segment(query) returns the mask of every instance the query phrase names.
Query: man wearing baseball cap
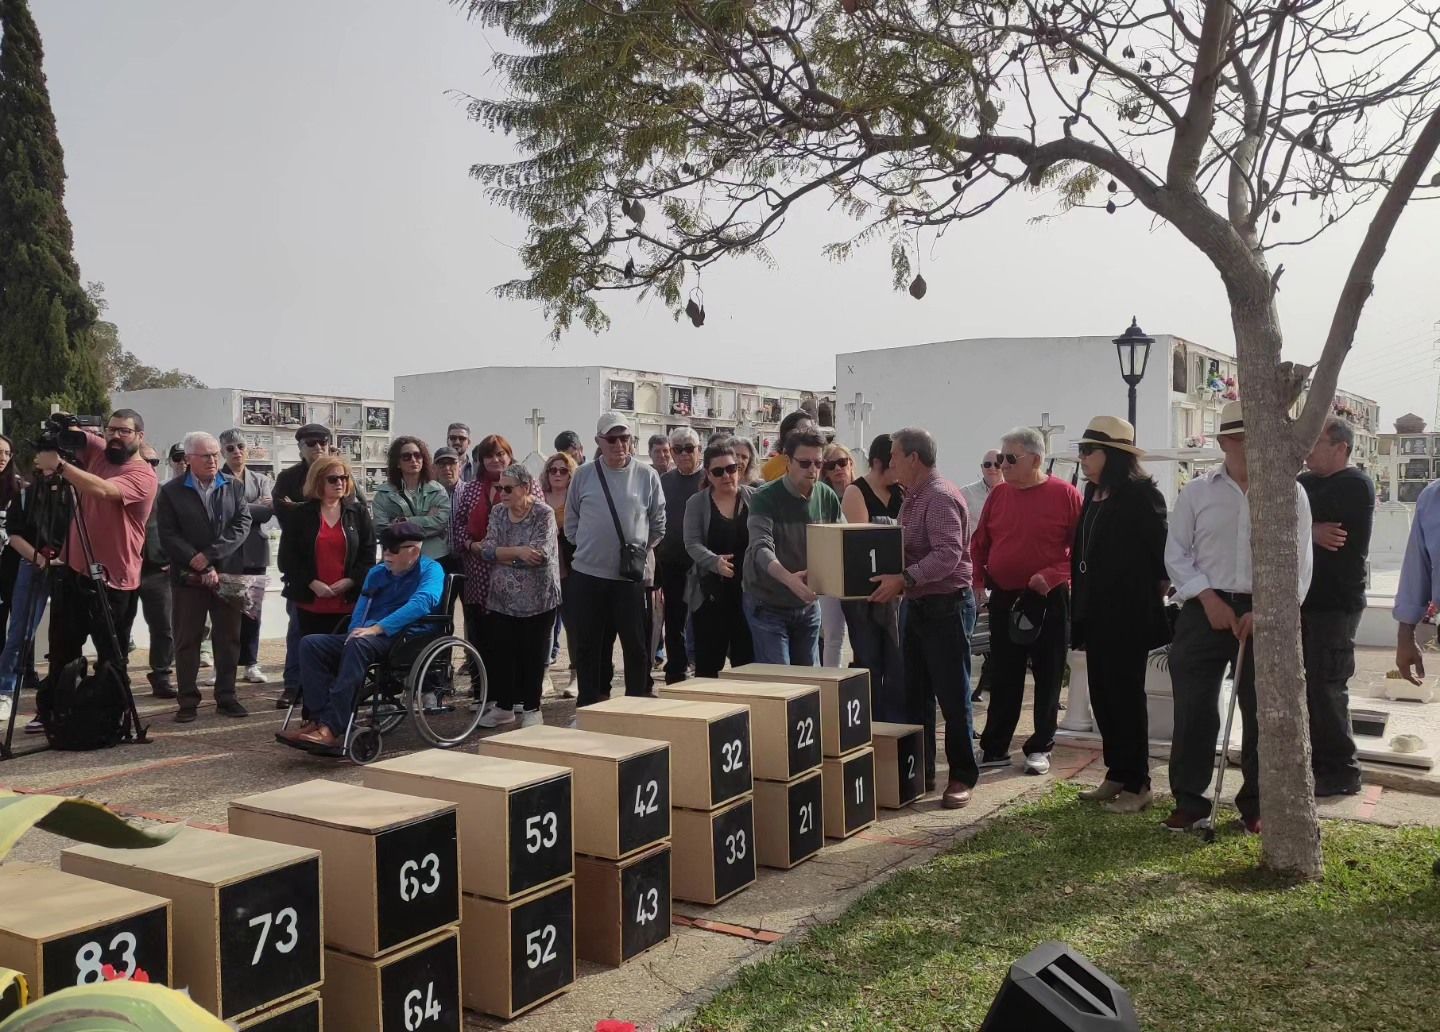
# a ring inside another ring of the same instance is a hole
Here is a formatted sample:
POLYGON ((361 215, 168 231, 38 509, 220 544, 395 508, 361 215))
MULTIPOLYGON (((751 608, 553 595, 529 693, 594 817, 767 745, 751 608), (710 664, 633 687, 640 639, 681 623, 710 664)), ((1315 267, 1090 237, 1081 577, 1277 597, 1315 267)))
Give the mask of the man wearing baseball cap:
POLYGON ((598 419, 595 439, 601 454, 600 461, 580 466, 573 476, 566 503, 564 535, 575 546, 563 619, 571 631, 580 707, 609 697, 610 653, 617 635, 623 647, 626 695, 648 695, 650 687, 648 644, 645 629, 643 572, 648 550, 663 538, 666 525, 665 501, 657 473, 631 453, 632 432, 627 418, 617 411, 608 411, 598 419))
POLYGON ((437 561, 421 555, 422 529, 412 521, 404 520, 392 523, 379 533, 383 562, 368 572, 346 633, 305 636, 300 650, 305 709, 311 717, 296 730, 277 733, 277 738, 285 744, 330 754, 340 748, 357 692, 363 685, 367 668, 388 654, 398 636, 417 619, 434 612, 442 595, 444 575, 437 561))

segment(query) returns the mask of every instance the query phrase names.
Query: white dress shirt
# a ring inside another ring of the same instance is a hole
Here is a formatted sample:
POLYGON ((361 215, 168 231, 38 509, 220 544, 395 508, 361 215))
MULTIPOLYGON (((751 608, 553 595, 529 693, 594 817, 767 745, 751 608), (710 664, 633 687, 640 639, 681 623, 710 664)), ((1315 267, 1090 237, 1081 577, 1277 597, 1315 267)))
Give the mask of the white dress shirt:
MULTIPOLYGON (((1246 594, 1252 593, 1253 569, 1250 536, 1250 509, 1247 495, 1226 472, 1223 463, 1210 472, 1191 480, 1180 492, 1170 519, 1164 561, 1178 600, 1194 598, 1207 589, 1246 594)), ((1304 489, 1296 482, 1296 534, 1299 558, 1298 600, 1304 600, 1310 583, 1313 564, 1310 506, 1304 489)))

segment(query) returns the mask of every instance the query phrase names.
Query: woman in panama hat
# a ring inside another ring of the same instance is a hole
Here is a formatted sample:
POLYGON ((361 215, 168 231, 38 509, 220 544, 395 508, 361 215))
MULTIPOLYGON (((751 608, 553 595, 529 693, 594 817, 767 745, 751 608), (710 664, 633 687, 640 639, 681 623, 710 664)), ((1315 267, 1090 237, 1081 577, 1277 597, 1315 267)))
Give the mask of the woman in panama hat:
POLYGON ((1091 704, 1102 739, 1106 773, 1103 784, 1080 795, 1084 799, 1102 801, 1115 812, 1139 812, 1149 805, 1151 797, 1148 769, 1148 723, 1144 688, 1149 650, 1168 640, 1163 605, 1166 575, 1163 557, 1167 530, 1165 501, 1153 481, 1141 467, 1132 424, 1116 417, 1100 416, 1090 421, 1078 444, 1081 468, 1087 483, 1072 553, 1072 647, 1086 652, 1091 704))

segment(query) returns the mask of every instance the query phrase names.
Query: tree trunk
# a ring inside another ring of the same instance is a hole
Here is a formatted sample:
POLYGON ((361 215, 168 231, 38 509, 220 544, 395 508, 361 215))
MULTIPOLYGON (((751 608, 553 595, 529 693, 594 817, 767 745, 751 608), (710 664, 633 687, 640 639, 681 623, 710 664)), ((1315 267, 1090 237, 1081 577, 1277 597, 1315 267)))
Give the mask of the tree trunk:
POLYGON ((1261 802, 1264 862, 1275 871, 1303 878, 1320 878, 1323 868, 1311 769, 1311 752, 1300 636, 1295 479, 1303 460, 1289 423, 1290 390, 1279 370, 1282 336, 1269 290, 1262 299, 1231 290, 1232 322, 1236 337, 1246 434, 1253 575, 1255 680, 1257 693, 1261 802))

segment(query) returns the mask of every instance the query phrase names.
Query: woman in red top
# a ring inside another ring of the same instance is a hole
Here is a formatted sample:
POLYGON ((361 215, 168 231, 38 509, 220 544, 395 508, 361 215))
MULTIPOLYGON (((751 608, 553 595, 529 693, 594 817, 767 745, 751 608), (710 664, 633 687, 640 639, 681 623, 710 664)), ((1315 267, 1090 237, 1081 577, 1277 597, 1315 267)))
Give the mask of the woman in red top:
POLYGON ((278 563, 285 582, 284 596, 296 601, 302 635, 332 633, 353 610, 363 581, 375 560, 375 537, 371 518, 365 506, 355 499, 353 476, 344 458, 325 455, 312 463, 303 489, 307 501, 293 511, 279 550, 278 563))

